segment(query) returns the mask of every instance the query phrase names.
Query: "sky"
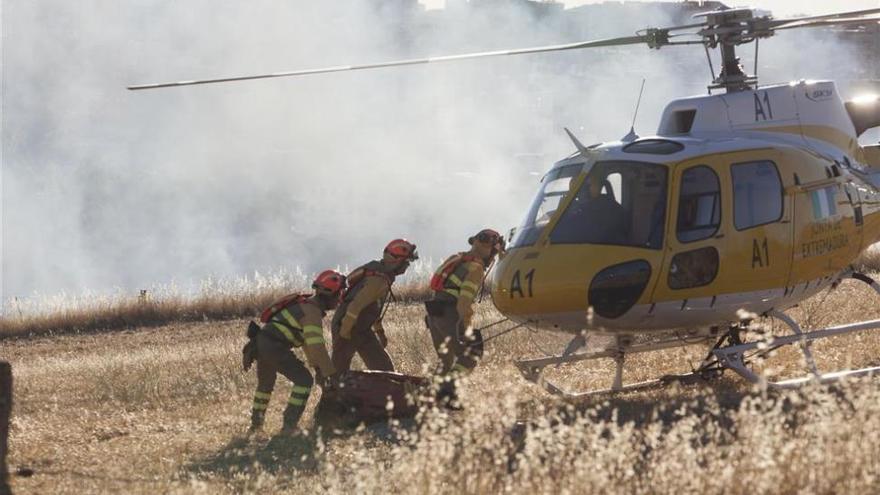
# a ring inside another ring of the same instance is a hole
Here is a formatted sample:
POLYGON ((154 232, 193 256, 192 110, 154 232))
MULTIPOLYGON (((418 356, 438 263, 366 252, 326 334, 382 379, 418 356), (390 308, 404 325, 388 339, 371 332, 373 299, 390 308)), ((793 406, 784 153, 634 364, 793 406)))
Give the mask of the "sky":
MULTIPOLYGON (((584 143, 616 140, 628 132, 642 77, 648 81, 635 129, 651 134, 666 103, 674 97, 704 93, 708 72, 702 48, 652 51, 645 47, 527 57, 143 92, 125 91, 128 84, 267 72, 420 56, 577 41, 577 37, 512 10, 503 20, 488 14, 459 19, 443 31, 401 29, 387 12, 370 10, 359 0, 329 2, 174 0, 113 1, 21 0, 2 3, 2 124, 0 301, 52 294, 136 290, 169 283, 197 287, 207 278, 240 277, 283 270, 313 273, 329 267, 354 267, 377 257, 388 240, 405 236, 418 244, 423 258, 436 260, 468 247, 465 240, 483 227, 505 231, 520 223, 543 172, 573 149, 562 129, 569 126, 584 143)), ((798 77, 845 79, 858 77, 859 63, 833 42, 804 33, 786 33, 762 45, 762 82, 787 81, 798 77)), ((601 21, 607 33, 629 33, 648 24, 668 25, 665 19, 628 17, 601 21)))

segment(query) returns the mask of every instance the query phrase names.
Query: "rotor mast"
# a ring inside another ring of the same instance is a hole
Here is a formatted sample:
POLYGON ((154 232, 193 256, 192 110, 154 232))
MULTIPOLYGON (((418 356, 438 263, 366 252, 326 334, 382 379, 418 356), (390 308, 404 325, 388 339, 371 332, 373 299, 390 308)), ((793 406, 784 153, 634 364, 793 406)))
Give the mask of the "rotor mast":
POLYGON ((772 37, 773 31, 759 28, 761 23, 769 18, 755 17, 752 9, 728 9, 699 14, 694 17, 701 17, 705 19, 706 27, 699 32, 708 48, 719 48, 721 56, 721 68, 718 76, 714 79, 709 87, 710 92, 714 89, 724 89, 728 92, 735 92, 747 90, 757 86, 758 80, 756 75, 750 75, 745 72, 736 51, 737 45, 754 41, 761 37, 772 37))
POLYGON ((753 85, 757 85, 757 76, 746 74, 740 61, 739 57, 736 56, 736 45, 722 42, 720 48, 722 59, 720 73, 709 89, 724 88, 729 92, 733 92, 747 90, 753 85))

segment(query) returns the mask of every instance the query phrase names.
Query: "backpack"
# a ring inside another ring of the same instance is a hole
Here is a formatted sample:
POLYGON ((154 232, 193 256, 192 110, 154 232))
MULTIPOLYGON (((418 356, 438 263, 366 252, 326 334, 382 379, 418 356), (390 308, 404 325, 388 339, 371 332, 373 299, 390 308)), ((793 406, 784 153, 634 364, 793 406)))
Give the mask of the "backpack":
POLYGON ((446 281, 451 274, 463 263, 479 260, 479 257, 462 253, 454 255, 443 264, 433 275, 430 282, 430 288, 435 291, 444 291, 446 281))
POLYGON ((380 276, 385 280, 389 287, 393 284, 393 278, 386 273, 372 268, 377 266, 378 262, 371 262, 353 271, 347 278, 347 287, 342 296, 342 300, 349 301, 350 299, 349 295, 354 293, 355 290, 363 279, 369 276, 380 276))
POLYGON ((262 311, 260 318, 261 323, 267 323, 279 312, 292 303, 296 303, 298 304, 303 302, 311 296, 308 295, 298 294, 294 293, 283 297, 274 302, 262 311))

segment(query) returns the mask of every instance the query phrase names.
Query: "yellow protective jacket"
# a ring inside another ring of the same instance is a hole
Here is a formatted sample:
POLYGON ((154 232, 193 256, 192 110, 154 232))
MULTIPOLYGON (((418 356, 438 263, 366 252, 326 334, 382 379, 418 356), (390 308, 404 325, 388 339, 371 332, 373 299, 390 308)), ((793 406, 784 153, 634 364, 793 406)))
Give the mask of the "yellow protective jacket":
POLYGON ((325 346, 325 342, 322 324, 325 313, 313 298, 308 298, 300 302, 294 301, 276 313, 262 329, 277 340, 284 341, 292 347, 302 347, 309 362, 312 366, 318 368, 325 377, 336 373, 325 346))
POLYGON ((375 319, 372 324, 373 330, 377 332, 384 331, 380 317, 385 302, 395 278, 392 274, 388 273, 387 267, 379 261, 373 261, 356 269, 348 276, 348 280, 357 280, 347 293, 334 318, 334 324, 339 324, 339 330, 341 338, 350 339, 354 325, 358 319, 365 311, 370 313, 375 319))
POLYGON ((477 294, 480 290, 485 270, 485 264, 471 253, 462 252, 451 256, 436 270, 435 274, 439 274, 445 271, 450 263, 459 263, 447 277, 441 291, 435 291, 434 299, 453 301, 462 324, 466 327, 470 326, 474 311, 473 306, 477 294), (476 258, 466 260, 465 256, 476 258))

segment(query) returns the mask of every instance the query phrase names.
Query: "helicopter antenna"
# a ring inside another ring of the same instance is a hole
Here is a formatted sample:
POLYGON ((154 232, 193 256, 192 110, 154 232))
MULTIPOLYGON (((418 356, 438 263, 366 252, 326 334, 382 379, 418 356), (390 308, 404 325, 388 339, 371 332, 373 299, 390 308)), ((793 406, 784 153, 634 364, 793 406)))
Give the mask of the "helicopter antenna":
POLYGON ((637 100, 637 104, 634 113, 633 119, 631 125, 631 130, 635 131, 634 130, 634 126, 640 106, 640 103, 642 98, 646 80, 644 77, 641 84, 640 92, 637 100))
POLYGON ((642 97, 646 81, 644 77, 641 84, 640 91, 637 102, 629 133, 621 141, 625 142, 633 141, 639 137, 634 130, 634 126, 640 106, 640 104, 642 97))
POLYGON ((758 68, 759 48, 759 44, 760 38, 755 38, 755 45, 754 66, 755 88, 757 91, 758 87, 757 79, 758 77, 758 68))

